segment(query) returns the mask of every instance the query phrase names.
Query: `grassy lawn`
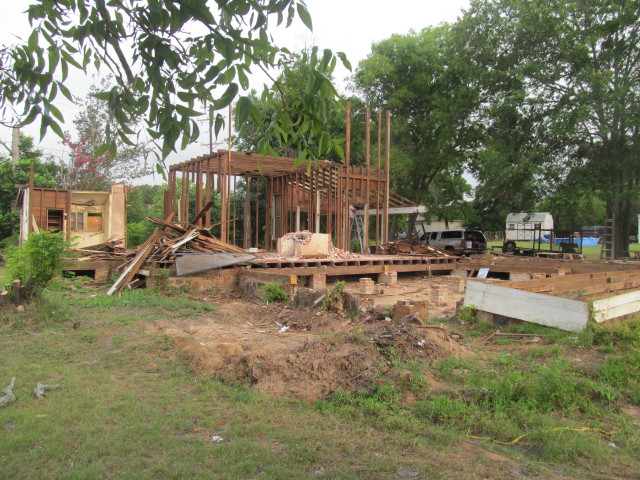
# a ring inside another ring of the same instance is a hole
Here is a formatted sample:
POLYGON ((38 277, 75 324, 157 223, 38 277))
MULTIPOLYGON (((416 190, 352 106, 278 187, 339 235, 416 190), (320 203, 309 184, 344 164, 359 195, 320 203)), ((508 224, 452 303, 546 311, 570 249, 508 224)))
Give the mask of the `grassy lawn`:
MULTIPOLYGON (((600 259, 601 245, 595 246, 587 246, 583 247, 582 252, 586 259, 593 260, 600 259)), ((503 243, 502 241, 491 241, 486 243, 490 252, 492 247, 492 246, 501 247, 503 243)), ((517 242, 517 247, 527 248, 531 248, 533 243, 529 242, 517 242)), ((637 243, 629 245, 629 251, 632 252, 636 251, 640 251, 640 244, 637 243)), ((541 248, 544 250, 550 248, 543 244, 541 248)), ((554 246, 556 251, 558 251, 557 246, 554 246)))
POLYGON ((522 347, 522 340, 502 339, 489 346, 482 340, 495 327, 476 323, 472 312, 463 312, 464 325, 457 320, 448 321, 448 327, 463 332, 476 355, 461 360, 452 358, 430 364, 396 361, 389 351, 388 370, 365 392, 337 391, 332 398, 313 403, 290 399, 274 399, 252 392, 250 385, 226 385, 210 378, 199 378, 187 369, 187 362, 153 321, 191 318, 194 324, 217 315, 209 304, 143 290, 128 292, 120 298, 106 297, 77 280, 59 283, 23 312, 7 309, 0 312, 0 390, 15 376, 18 401, 0 410, 0 478, 79 478, 354 479, 396 479, 399 468, 416 472, 424 479, 515 478, 524 473, 546 478, 636 478, 640 467, 639 417, 633 416, 640 404, 640 322, 605 330, 589 330, 576 336, 531 325, 510 328, 522 331, 548 334, 543 345, 522 347), (31 392, 37 382, 62 384, 61 388, 36 401, 31 392), (579 430, 584 427, 618 432, 611 434, 579 430), (508 447, 494 442, 507 443, 523 434, 528 436, 508 447), (213 435, 224 438, 220 443, 210 441, 213 435))

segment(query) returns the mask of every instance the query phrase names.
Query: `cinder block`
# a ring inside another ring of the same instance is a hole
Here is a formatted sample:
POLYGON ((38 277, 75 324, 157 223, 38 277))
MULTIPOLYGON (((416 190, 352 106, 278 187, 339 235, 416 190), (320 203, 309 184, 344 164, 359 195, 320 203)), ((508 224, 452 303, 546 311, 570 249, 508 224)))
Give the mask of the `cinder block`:
POLYGON ((398 321, 406 316, 418 313, 418 308, 414 305, 405 305, 397 304, 394 306, 393 317, 393 321, 398 321))
POLYGON ((368 278, 360 278, 359 281, 359 293, 363 294, 364 295, 371 295, 375 294, 375 283, 372 279, 368 278))
POLYGON ((446 304, 447 289, 447 285, 436 284, 431 287, 432 302, 436 305, 442 306, 446 304))
POLYGON ((317 273, 312 275, 310 288, 315 291, 321 290, 325 290, 326 288, 326 283, 327 275, 322 273, 317 273))
POLYGON ((516 273, 512 272, 509 276, 509 280, 514 281, 526 281, 531 279, 531 275, 528 273, 516 273))
POLYGON ((394 305, 393 316, 393 321, 399 321, 403 318, 410 315, 416 315, 420 321, 425 321, 428 317, 428 301, 424 300, 400 300, 394 305))
POLYGON ((388 285, 392 285, 397 284, 397 272, 395 271, 388 271, 390 272, 386 272, 378 274, 378 283, 381 284, 388 285))

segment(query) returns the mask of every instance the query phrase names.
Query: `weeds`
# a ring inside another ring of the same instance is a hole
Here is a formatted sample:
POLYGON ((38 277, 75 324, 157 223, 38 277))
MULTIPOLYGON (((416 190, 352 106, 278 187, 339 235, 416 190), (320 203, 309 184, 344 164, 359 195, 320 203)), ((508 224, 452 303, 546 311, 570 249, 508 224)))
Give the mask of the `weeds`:
POLYGON ((346 285, 344 281, 338 281, 330 288, 325 291, 325 297, 322 302, 321 306, 324 311, 334 311, 340 313, 342 313, 344 309, 344 300, 343 296, 346 285))
POLYGON ((285 290, 278 284, 274 283, 268 283, 260 287, 263 291, 265 295, 265 301, 268 303, 272 303, 276 302, 287 303, 289 300, 289 296, 285 290))

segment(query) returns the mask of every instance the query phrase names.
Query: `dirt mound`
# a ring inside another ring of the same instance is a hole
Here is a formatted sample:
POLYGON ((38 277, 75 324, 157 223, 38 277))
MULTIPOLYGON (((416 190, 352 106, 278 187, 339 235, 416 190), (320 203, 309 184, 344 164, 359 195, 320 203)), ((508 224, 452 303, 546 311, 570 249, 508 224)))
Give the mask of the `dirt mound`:
POLYGON ((208 375, 228 381, 250 381, 256 390, 275 397, 294 397, 311 401, 330 396, 337 388, 352 391, 366 389, 379 369, 386 368, 391 357, 403 360, 419 358, 429 361, 450 356, 465 356, 471 352, 459 344, 443 329, 374 320, 368 323, 345 325, 345 319, 325 313, 319 315, 313 311, 299 311, 278 307, 280 311, 259 305, 238 305, 233 306, 225 305, 215 317, 194 325, 181 325, 177 328, 169 328, 164 331, 188 357, 192 368, 198 374, 208 375), (314 332, 315 319, 319 327, 319 334, 314 332))

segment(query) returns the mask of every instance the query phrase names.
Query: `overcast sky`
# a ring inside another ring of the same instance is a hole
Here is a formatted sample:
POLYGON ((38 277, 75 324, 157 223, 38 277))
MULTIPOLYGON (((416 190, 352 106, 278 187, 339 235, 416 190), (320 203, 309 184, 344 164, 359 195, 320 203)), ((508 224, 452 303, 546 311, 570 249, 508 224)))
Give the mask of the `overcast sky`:
MULTIPOLYGON (((392 2, 379 0, 306 0, 311 14, 314 28, 312 33, 298 21, 289 28, 273 31, 276 43, 295 51, 311 45, 345 52, 353 67, 370 53, 371 44, 389 37, 395 33, 404 34, 412 30, 419 31, 424 27, 455 21, 463 9, 468 7, 469 0, 396 0, 392 2)), ((8 45, 16 42, 17 37, 28 37, 30 30, 25 12, 27 2, 3 0, 2 13, 0 17, 0 44, 8 45)), ((58 137, 51 131, 39 145, 45 152, 66 160, 68 156, 68 148, 63 147, 58 137)), ((199 142, 169 157, 167 164, 176 163, 207 152, 208 148, 199 142)), ((72 120, 78 108, 58 94, 58 104, 67 124, 62 129, 73 132, 72 120)), ((68 80, 68 86, 74 95, 83 96, 94 81, 76 74, 68 80)), ((349 72, 345 69, 337 69, 335 76, 338 89, 344 93, 349 72)), ((0 139, 10 144, 11 134, 8 128, 0 127, 0 139)), ((33 124, 25 129, 26 134, 39 138, 38 128, 33 124)), ((256 79, 253 88, 260 89, 262 79, 256 79)), ((202 143, 208 135, 203 131, 202 143)), ((145 178, 148 183, 154 180, 145 178)))

